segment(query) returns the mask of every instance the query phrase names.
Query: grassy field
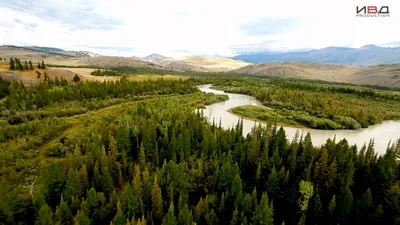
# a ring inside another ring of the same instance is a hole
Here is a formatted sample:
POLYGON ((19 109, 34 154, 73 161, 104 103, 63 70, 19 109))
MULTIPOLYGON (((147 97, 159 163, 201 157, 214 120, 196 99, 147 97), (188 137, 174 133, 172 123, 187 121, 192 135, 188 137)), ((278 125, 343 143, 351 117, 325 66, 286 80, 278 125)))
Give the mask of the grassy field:
MULTIPOLYGON (((79 75, 82 81, 115 81, 119 80, 122 76, 94 76, 90 74, 96 69, 86 68, 54 68, 50 67, 44 70, 33 70, 21 71, 15 70, 13 71, 9 70, 9 64, 6 62, 0 62, 0 77, 7 79, 16 80, 20 80, 28 87, 36 85, 39 81, 43 81, 44 75, 39 79, 36 72, 37 71, 41 72, 42 76, 46 72, 51 79, 59 78, 63 78, 71 82, 75 74, 79 75)), ((188 79, 188 76, 164 75, 147 74, 145 75, 139 75, 129 76, 127 80, 137 81, 154 80, 162 78, 167 80, 171 80, 188 79)))

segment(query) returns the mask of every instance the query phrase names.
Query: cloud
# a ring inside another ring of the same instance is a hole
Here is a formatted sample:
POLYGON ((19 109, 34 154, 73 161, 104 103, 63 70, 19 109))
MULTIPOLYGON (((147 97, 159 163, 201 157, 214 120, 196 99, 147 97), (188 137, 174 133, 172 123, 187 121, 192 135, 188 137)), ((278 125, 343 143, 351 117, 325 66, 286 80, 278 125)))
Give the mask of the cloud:
POLYGON ((299 19, 293 18, 259 18, 254 21, 244 24, 240 26, 240 29, 245 32, 249 35, 268 35, 273 34, 282 33, 286 31, 291 28, 295 27, 300 23, 299 19))
POLYGON ((261 0, 249 0, 245 2, 238 0, 194 0, 190 1, 184 0, 71 0, 67 1, 59 0, 11 0, 0 2, 0 44, 21 44, 41 46, 54 46, 71 50, 80 49, 106 54, 129 56, 144 56, 155 52, 168 56, 179 56, 196 54, 229 56, 243 52, 256 51, 282 51, 319 48, 334 46, 360 47, 367 44, 381 45, 400 41, 396 28, 400 19, 400 0, 380 0, 379 5, 389 5, 391 10, 391 18, 356 18, 355 11, 357 5, 377 5, 375 0, 355 0, 350 2, 346 0, 327 1, 313 0, 296 1, 292 0, 269 1, 261 0))
MULTIPOLYGON (((0 7, 6 8, 25 13, 42 19, 59 23, 72 30, 85 29, 93 29, 110 30, 114 28, 114 26, 121 25, 123 21, 96 13, 95 2, 91 0, 81 1, 72 0, 66 1, 36 0, 9 0, 7 1, 0 1, 0 7)), ((22 20, 16 19, 18 21, 22 20)))

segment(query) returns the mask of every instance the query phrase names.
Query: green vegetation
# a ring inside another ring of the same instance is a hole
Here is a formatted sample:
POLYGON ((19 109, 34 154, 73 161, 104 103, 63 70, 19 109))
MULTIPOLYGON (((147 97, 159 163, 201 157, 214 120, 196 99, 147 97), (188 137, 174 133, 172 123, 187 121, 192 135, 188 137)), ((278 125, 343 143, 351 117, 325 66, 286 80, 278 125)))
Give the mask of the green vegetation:
POLYGON ((78 74, 75 74, 73 78, 73 82, 77 83, 78 82, 80 81, 80 78, 78 74))
MULTIPOLYGON (((18 70, 22 71, 25 70, 34 70, 34 68, 31 60, 27 61, 26 60, 23 62, 19 59, 15 57, 14 58, 10 58, 10 60, 9 65, 10 63, 9 69, 12 70, 18 70)), ((42 62, 44 66, 44 61, 42 61, 42 62)), ((41 68, 39 67, 38 67, 39 69, 41 68)))
POLYGON ((228 72, 208 72, 186 71, 172 70, 168 69, 158 68, 134 67, 106 67, 102 66, 84 65, 74 66, 66 65, 62 65, 48 64, 47 67, 72 68, 84 68, 97 69, 91 73, 92 75, 99 76, 121 76, 142 75, 146 75, 150 74, 159 75, 169 75, 192 76, 208 76, 213 75, 218 76, 235 75, 228 72))
MULTIPOLYGON (((400 180, 399 171, 400 141, 389 146, 385 154, 379 156, 374 152, 373 142, 359 149, 355 146, 349 146, 346 140, 329 140, 321 147, 313 147, 310 135, 299 137, 290 142, 286 138, 285 131, 274 126, 256 127, 247 136, 243 136, 243 125, 239 120, 235 128, 225 130, 215 124, 209 124, 202 114, 195 109, 203 105, 226 100, 227 96, 202 93, 193 85, 212 81, 227 89, 234 87, 228 84, 229 80, 239 85, 248 84, 253 80, 225 78, 202 78, 183 80, 151 80, 143 82, 133 82, 125 78, 117 82, 80 82, 70 84, 64 80, 51 80, 29 89, 18 83, 0 80, 0 224, 98 224, 102 225, 153 224, 189 225, 240 224, 292 224, 397 224, 400 220, 400 180)), ((253 81, 261 85, 254 87, 264 91, 261 81, 253 81)), ((319 94, 340 94, 327 91, 319 94)), ((378 99, 383 102, 383 94, 378 99)), ((236 90, 247 87, 238 86, 236 90)))
POLYGON ((269 108, 249 105, 246 106, 242 106, 234 108, 230 110, 231 113, 236 114, 242 117, 248 118, 271 123, 276 123, 280 125, 299 127, 305 126, 295 120, 292 115, 290 115, 291 111, 285 110, 274 110, 269 108))
POLYGON ((364 128, 374 124, 380 123, 384 120, 392 120, 400 118, 400 94, 392 92, 357 86, 322 83, 313 83, 297 80, 264 79, 248 78, 232 78, 226 79, 219 79, 214 82, 214 88, 228 92, 245 94, 253 96, 265 105, 274 110, 269 110, 264 108, 250 107, 239 107, 231 111, 243 116, 266 121, 277 121, 285 124, 294 125, 301 125, 318 129, 353 129, 364 128))

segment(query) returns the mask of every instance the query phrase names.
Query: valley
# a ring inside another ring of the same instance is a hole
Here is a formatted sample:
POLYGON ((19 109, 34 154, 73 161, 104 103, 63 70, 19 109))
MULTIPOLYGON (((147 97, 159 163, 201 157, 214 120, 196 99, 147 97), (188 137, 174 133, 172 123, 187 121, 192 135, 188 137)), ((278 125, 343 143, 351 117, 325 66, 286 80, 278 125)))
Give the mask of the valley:
POLYGON ((75 224, 86 225, 179 224, 183 225, 246 224, 296 224, 307 219, 307 224, 395 224, 399 219, 398 203, 400 184, 398 176, 400 148, 400 101, 398 65, 377 65, 365 67, 301 62, 269 63, 255 65, 232 59, 196 56, 175 59, 154 54, 147 57, 110 57, 87 52, 66 51, 56 48, 31 47, 22 49, 2 46, 0 57, 8 59, 0 61, 0 224, 75 224))

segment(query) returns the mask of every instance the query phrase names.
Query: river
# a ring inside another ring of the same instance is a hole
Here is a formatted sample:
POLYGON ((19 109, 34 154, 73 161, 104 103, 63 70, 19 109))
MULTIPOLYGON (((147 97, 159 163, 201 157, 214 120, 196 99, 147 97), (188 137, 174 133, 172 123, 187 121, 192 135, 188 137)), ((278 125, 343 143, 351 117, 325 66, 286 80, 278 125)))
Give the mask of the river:
MULTIPOLYGON (((391 140, 393 142, 400 138, 400 121, 384 121, 383 123, 374 125, 367 128, 355 130, 321 130, 306 128, 283 127, 289 140, 293 139, 297 131, 304 134, 310 133, 314 146, 320 146, 325 143, 327 139, 331 138, 332 140, 336 135, 336 140, 340 140, 344 138, 351 144, 356 144, 359 148, 373 138, 375 142, 375 150, 380 154, 385 152, 388 144, 391 140)), ((232 127, 237 124, 239 117, 228 112, 228 110, 235 107, 247 105, 262 106, 262 103, 253 97, 240 94, 226 93, 223 91, 211 89, 211 84, 197 86, 202 91, 208 93, 221 94, 225 94, 229 96, 229 100, 223 102, 212 104, 203 109, 204 116, 206 116, 211 123, 214 119, 217 125, 221 121, 222 127, 227 129, 232 127)), ((243 119, 243 131, 244 135, 248 134, 254 126, 254 125, 260 123, 249 119, 243 119)))

